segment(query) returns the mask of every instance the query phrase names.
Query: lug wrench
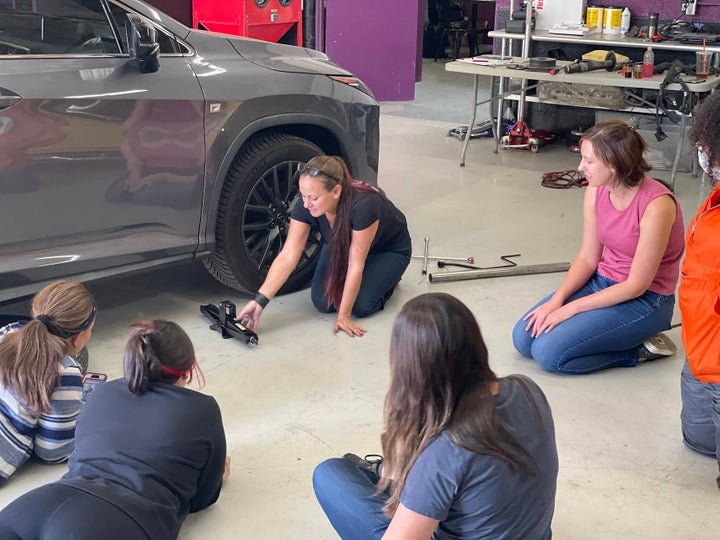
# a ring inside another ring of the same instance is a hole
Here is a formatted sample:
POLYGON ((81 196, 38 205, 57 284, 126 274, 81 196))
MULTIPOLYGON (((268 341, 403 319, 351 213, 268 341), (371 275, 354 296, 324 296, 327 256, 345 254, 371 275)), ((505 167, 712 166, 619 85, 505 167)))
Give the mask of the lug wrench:
POLYGON ((483 267, 475 266, 471 264, 458 263, 452 262, 447 262, 444 260, 439 260, 436 265, 441 268, 448 266, 458 267, 465 268, 473 270, 486 270, 504 268, 512 267, 517 265, 516 261, 509 260, 512 258, 521 256, 521 254, 513 254, 509 255, 504 255, 499 258, 509 264, 492 266, 488 267, 483 267))

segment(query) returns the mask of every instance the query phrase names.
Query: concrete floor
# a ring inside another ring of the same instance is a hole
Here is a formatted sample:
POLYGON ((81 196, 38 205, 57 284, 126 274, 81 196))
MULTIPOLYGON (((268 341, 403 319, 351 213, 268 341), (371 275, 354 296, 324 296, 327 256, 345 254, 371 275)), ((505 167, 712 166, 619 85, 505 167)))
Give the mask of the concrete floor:
MULTIPOLYGON (((630 369, 615 369, 587 376, 571 377, 547 374, 512 350, 510 328, 525 309, 560 283, 562 273, 433 284, 421 272, 421 262, 412 262, 386 310, 364 321, 368 335, 354 339, 332 333, 333 317, 315 312, 306 291, 275 299, 266 310, 259 329, 260 345, 255 348, 217 336, 199 312, 199 304, 230 299, 243 306, 246 297, 217 284, 199 263, 91 285, 100 309, 90 349, 90 369, 119 378, 127 324, 139 316, 173 319, 189 331, 208 382, 203 391, 216 397, 222 410, 234 470, 217 504, 187 520, 180 537, 187 540, 208 538, 329 539, 337 537, 314 499, 310 475, 318 461, 352 451, 359 454, 379 452, 383 399, 388 380, 387 353, 392 320, 404 302, 426 291, 443 291, 457 296, 475 312, 490 350, 491 365, 498 374, 525 373, 540 384, 553 407, 561 462, 553 534, 558 539, 654 538, 658 539, 716 539, 720 525, 715 461, 691 453, 681 443, 679 379, 683 360, 679 328, 668 333, 681 349, 676 356, 630 369)), ((472 140, 465 169, 458 166, 461 142, 445 134, 458 124, 454 115, 471 101, 469 80, 452 79, 447 120, 437 106, 425 106, 426 102, 442 103, 444 73, 441 63, 426 62, 426 78, 418 86, 418 102, 384 104, 381 122, 380 184, 408 217, 415 253, 422 254, 424 236, 430 237, 430 255, 474 256, 480 266, 500 264, 499 256, 521 252, 520 264, 571 261, 581 240, 581 189, 553 190, 540 186, 540 173, 575 168, 579 159, 561 144, 543 147, 537 155, 521 150, 494 152, 491 139, 472 140)), ((0 507, 27 490, 62 476, 66 467, 31 464, 20 470, 0 492, 0 507)), ((708 187, 683 173, 675 186, 687 220, 693 214, 708 187)), ((4 306, 2 312, 25 312, 27 305, 4 306)))

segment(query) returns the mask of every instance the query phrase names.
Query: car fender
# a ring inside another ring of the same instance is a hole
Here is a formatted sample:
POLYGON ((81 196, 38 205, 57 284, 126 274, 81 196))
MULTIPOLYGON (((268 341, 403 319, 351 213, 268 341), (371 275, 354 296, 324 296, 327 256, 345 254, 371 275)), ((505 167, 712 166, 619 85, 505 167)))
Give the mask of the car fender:
POLYGON ((240 150, 253 136, 263 132, 291 133, 304 138, 322 147, 322 141, 315 140, 311 137, 305 137, 297 128, 303 125, 312 125, 326 130, 337 142, 340 155, 347 160, 351 170, 357 170, 358 164, 355 157, 349 154, 347 150, 352 143, 346 134, 348 130, 331 118, 311 114, 299 113, 288 113, 258 119, 246 125, 236 136, 228 147, 216 171, 208 180, 203 207, 207 209, 201 217, 199 250, 211 250, 214 243, 216 220, 222 188, 230 166, 240 150))

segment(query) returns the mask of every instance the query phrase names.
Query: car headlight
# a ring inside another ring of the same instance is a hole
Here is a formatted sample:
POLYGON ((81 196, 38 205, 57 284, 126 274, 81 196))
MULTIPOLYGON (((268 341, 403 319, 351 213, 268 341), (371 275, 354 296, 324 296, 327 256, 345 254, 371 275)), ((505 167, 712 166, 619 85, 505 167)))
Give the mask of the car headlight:
POLYGON ((375 97, 373 93, 368 86, 359 79, 359 78, 351 76, 330 76, 330 78, 336 81, 353 87, 368 95, 374 99, 375 97))

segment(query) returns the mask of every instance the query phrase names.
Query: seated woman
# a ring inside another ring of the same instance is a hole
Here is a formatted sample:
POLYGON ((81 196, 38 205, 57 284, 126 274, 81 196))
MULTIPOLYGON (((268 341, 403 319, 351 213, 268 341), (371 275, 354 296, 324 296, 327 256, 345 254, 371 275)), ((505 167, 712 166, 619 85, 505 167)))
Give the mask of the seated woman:
POLYGON ((385 427, 381 438, 385 457, 380 476, 377 467, 357 459, 335 458, 321 463, 314 472, 313 480, 316 497, 342 540, 397 539, 445 539, 550 538, 558 469, 558 461, 551 410, 541 389, 529 378, 517 375, 498 378, 488 366, 488 353, 475 317, 463 303, 448 294, 430 292, 405 303, 393 326, 390 350, 391 383, 385 399, 385 427))
POLYGON ((43 461, 52 463, 63 462, 74 450, 75 423, 82 404, 82 382, 80 368, 72 356, 84 347, 90 339, 97 309, 93 297, 82 284, 70 281, 57 281, 48 285, 34 296, 31 309, 33 318, 21 325, 10 324, 0 329, 0 413, 3 435, 0 439, 0 486, 33 455, 43 461))
POLYGON ((0 512, 0 539, 13 538, 13 534, 21 538, 126 539, 175 539, 188 513, 202 510, 217 501, 223 480, 230 474, 220 409, 212 397, 184 388, 196 374, 203 381, 189 337, 176 323, 162 320, 140 322, 133 325, 124 360, 124 378, 96 386, 77 420, 76 451, 70 458, 68 472, 58 481, 33 490, 18 498, 0 512))
POLYGON ((350 316, 366 317, 382 309, 411 260, 411 241, 405 217, 378 187, 353 180, 345 163, 341 158, 333 156, 316 156, 308 162, 299 164, 299 189, 302 196, 292 210, 288 234, 284 247, 273 262, 266 278, 254 299, 246 304, 237 317, 238 322, 254 330, 265 307, 286 281, 298 264, 312 229, 321 232, 323 244, 312 282, 311 297, 316 309, 326 313, 337 311, 338 315, 334 327, 335 332, 342 330, 351 336, 363 336, 366 330, 354 322, 350 316))
POLYGON ((579 168, 588 182, 583 205, 583 234, 581 247, 560 287, 533 307, 515 325, 512 336, 515 347, 523 356, 534 359, 547 371, 568 374, 583 374, 612 367, 633 367, 643 361, 673 354, 676 349, 670 340, 660 332, 670 327, 675 301, 674 291, 677 283, 684 242, 683 221, 679 203, 663 184, 644 175, 650 168, 643 156, 647 144, 633 128, 618 119, 599 122, 581 138, 581 160, 579 168))

